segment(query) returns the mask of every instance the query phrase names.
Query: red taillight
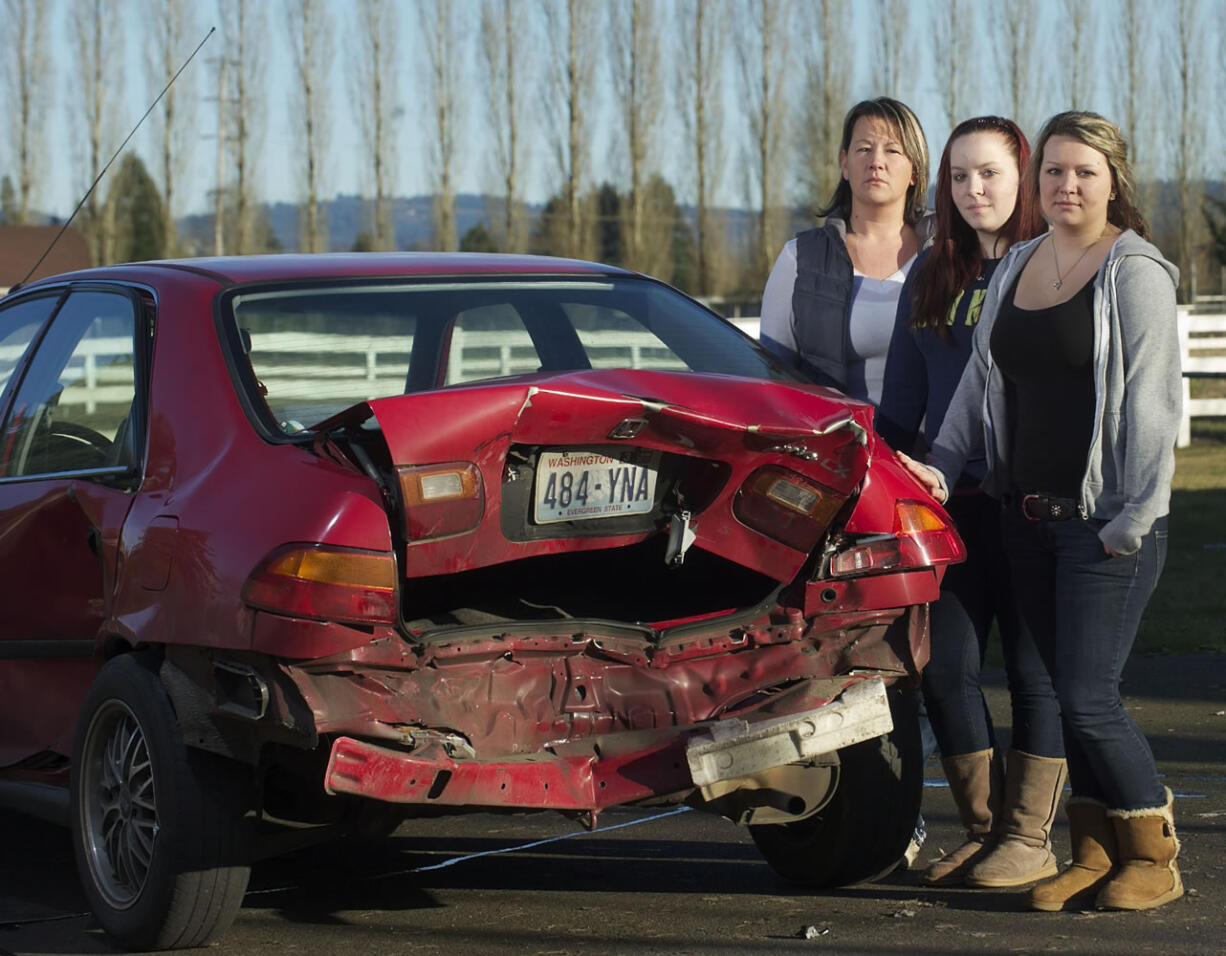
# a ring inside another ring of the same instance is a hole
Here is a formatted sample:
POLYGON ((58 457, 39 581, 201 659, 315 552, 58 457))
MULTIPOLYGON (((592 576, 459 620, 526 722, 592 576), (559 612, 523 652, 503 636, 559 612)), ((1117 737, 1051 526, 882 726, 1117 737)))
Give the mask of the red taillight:
POLYGON ((251 606, 294 617, 368 624, 376 623, 391 624, 396 620, 396 566, 392 554, 310 545, 299 545, 279 549, 263 561, 247 580, 243 593, 244 601, 251 606))
POLYGON ((894 532, 899 539, 904 566, 931 566, 958 563, 966 559, 965 547, 949 518, 935 507, 917 500, 903 500, 896 502, 894 532))
POLYGON ((468 461, 420 466, 397 467, 397 473, 406 514, 407 530, 410 541, 437 538, 471 531, 480 523, 484 512, 484 494, 480 470, 468 461))
POLYGON ((742 485, 734 502, 733 511, 738 520, 757 531, 798 550, 809 552, 814 548, 845 501, 845 497, 799 474, 777 466, 766 466, 755 471, 742 485))
POLYGON ((843 576, 865 574, 893 570, 899 567, 902 563, 899 540, 893 535, 882 535, 877 537, 862 539, 853 546, 837 553, 831 559, 829 571, 831 576, 843 576))
POLYGON ((929 567, 960 562, 965 559, 965 547, 947 516, 929 504, 917 500, 903 499, 896 502, 893 533, 861 539, 852 546, 834 555, 830 563, 830 575, 835 576, 863 574, 910 568, 929 567))

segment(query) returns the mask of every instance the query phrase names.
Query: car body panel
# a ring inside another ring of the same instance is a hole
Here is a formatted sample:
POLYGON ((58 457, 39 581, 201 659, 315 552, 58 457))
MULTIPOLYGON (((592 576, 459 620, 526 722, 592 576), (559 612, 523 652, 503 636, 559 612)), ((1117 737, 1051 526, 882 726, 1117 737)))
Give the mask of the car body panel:
POLYGON ((468 460, 480 466, 488 499, 482 525, 470 534, 411 546, 405 562, 406 577, 438 573, 439 564, 449 573, 537 554, 621 545, 626 537, 549 538, 528 542, 507 542, 500 527, 501 491, 509 448, 516 444, 576 448, 605 445, 620 422, 631 420, 645 423, 629 445, 720 462, 732 469, 718 497, 692 526, 696 544, 784 582, 792 578, 809 555, 750 530, 732 516, 732 499, 752 470, 775 463, 811 477, 847 498, 869 465, 864 442, 857 440, 870 421, 867 406, 849 412, 848 403, 821 389, 808 394, 793 387, 721 377, 615 370, 532 377, 532 381, 447 390, 404 398, 379 399, 366 405, 379 422, 394 464, 422 464, 468 460), (426 434, 418 426, 422 419, 439 423, 426 434))
POLYGON ((0 551, 13 605, 0 653, 0 704, 6 715, 1 762, 28 776, 32 757, 70 757, 69 733, 91 677, 109 656, 138 647, 161 655, 161 678, 190 745, 230 757, 269 777, 282 771, 288 749, 325 759, 302 791, 357 793, 399 803, 553 807, 594 812, 617 803, 672 798, 694 788, 684 757, 688 742, 726 719, 759 722, 819 710, 861 681, 914 682, 927 657, 927 603, 937 596, 943 562, 851 577, 829 577, 824 564, 846 537, 891 535, 898 499, 927 497, 871 431, 872 408, 817 386, 720 374, 619 368, 542 372, 367 399, 298 437, 270 430, 257 407, 260 392, 227 328, 227 299, 249 288, 294 288, 319 281, 564 276, 645 280, 606 266, 524 257, 339 255, 200 260, 107 267, 47 280, 22 291, 109 287, 129 290, 155 317, 140 475, 124 486, 79 477, 0 483, 0 551), (507 524, 533 525, 524 497, 508 498, 509 464, 532 463, 543 449, 633 447, 662 454, 661 499, 642 520, 541 525, 517 539, 507 524), (385 557, 396 565, 399 619, 356 623, 304 617, 243 602, 244 586, 268 557, 295 546, 335 548, 385 557), (549 560, 577 567, 613 595, 600 612, 543 607, 513 616, 417 620, 415 605, 450 582, 534 584, 549 560), (796 548, 748 525, 739 509, 750 476, 768 465, 796 474, 824 490, 840 529, 812 548, 796 548), (396 468, 468 461, 480 470, 485 499, 479 523, 465 532, 410 541, 396 468), (17 659, 17 629, 23 641, 79 641, 76 660, 17 659), (652 588, 660 595, 648 611, 606 612, 652 588), (417 773, 447 774, 447 786, 413 784, 417 773), (737 585, 727 592, 703 576, 709 567, 737 585), (58 569, 56 579, 41 575, 31 555, 58 569), (80 588, 67 597, 58 571, 80 588))

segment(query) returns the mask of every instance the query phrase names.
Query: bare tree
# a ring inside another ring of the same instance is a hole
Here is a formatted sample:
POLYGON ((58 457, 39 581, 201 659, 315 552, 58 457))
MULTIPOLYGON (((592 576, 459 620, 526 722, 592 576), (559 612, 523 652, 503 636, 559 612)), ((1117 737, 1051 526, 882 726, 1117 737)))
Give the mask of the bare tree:
MULTIPOLYGON (((72 14, 77 50, 77 65, 86 139, 88 179, 92 184, 118 141, 116 125, 116 101, 121 92, 123 56, 118 52, 121 35, 119 10, 116 0, 76 0, 72 14)), ((108 204, 99 202, 95 191, 87 200, 80 223, 85 234, 95 263, 106 263, 112 260, 113 225, 108 204)))
POLYGON ((213 254, 218 257, 225 253, 226 214, 225 187, 226 166, 225 162, 228 120, 227 113, 230 98, 229 81, 229 63, 224 55, 215 59, 217 73, 216 94, 214 99, 216 106, 215 138, 216 142, 216 168, 214 200, 213 233, 213 254))
MULTIPOLYGON (((160 253, 164 258, 176 255, 178 244, 175 216, 176 186, 184 167, 186 139, 190 129, 191 118, 183 108, 194 101, 191 89, 193 75, 183 77, 166 91, 161 101, 160 120, 161 135, 159 163, 162 181, 163 247, 160 253)), ((146 68, 153 96, 161 91, 176 73, 190 48, 187 43, 194 19, 194 6, 187 0, 145 0, 145 19, 150 31, 150 42, 146 49, 146 68)))
POLYGON ((899 78, 907 53, 909 29, 909 6, 906 0, 878 0, 878 22, 880 31, 880 47, 879 74, 881 78, 880 88, 874 91, 874 95, 899 96, 899 78))
POLYGON ((976 75, 976 69, 972 62, 973 49, 971 41, 975 36, 975 9, 963 0, 947 0, 945 7, 935 4, 932 8, 934 35, 937 39, 934 59, 937 64, 944 64, 945 72, 942 98, 948 124, 951 129, 964 118, 967 79, 976 75))
POLYGON ((1074 110, 1084 108, 1087 98, 1084 89, 1093 78, 1093 66, 1091 59, 1095 53, 1092 48, 1091 7, 1082 0, 1063 0, 1063 21, 1067 23, 1070 48, 1067 60, 1067 80, 1068 101, 1074 110))
POLYGON ((1205 184, 1197 159, 1202 153, 1204 129, 1198 118, 1210 115, 1199 78, 1203 67, 1201 35, 1205 27, 1199 0, 1176 0, 1172 26, 1174 33, 1169 59, 1175 75, 1175 101, 1167 114, 1178 125, 1175 132, 1176 150, 1174 176, 1179 198, 1178 261, 1182 299, 1191 302, 1197 291, 1197 262, 1206 233, 1203 215, 1205 184))
POLYGON ((326 95, 328 73, 331 63, 331 47, 332 28, 327 10, 322 0, 286 0, 289 39, 293 54, 298 109, 291 112, 298 122, 297 132, 301 147, 300 160, 304 194, 299 213, 300 249, 309 252, 321 252, 327 248, 327 227, 321 206, 320 191, 327 149, 328 107, 326 95))
POLYGON ((840 177, 837 160, 842 132, 842 118, 850 104, 849 82, 853 53, 849 48, 848 7, 839 0, 819 0, 810 6, 808 23, 800 35, 813 38, 806 51, 806 76, 805 93, 802 99, 802 120, 799 124, 802 186, 810 206, 825 204, 832 195, 840 177))
POLYGON ((1035 41, 1039 12, 1039 0, 995 0, 995 5, 985 20, 996 25, 994 34, 995 50, 1008 115, 1024 129, 1032 129, 1039 119, 1033 105, 1038 95, 1035 70, 1038 59, 1035 41))
POLYGON ((1148 212, 1151 182, 1154 173, 1146 141, 1152 130, 1153 117, 1158 111, 1152 99, 1154 91, 1149 79, 1151 66, 1148 57, 1149 45, 1141 34, 1138 24, 1145 22, 1145 7, 1141 0, 1123 0, 1124 5, 1116 22, 1117 51, 1114 61, 1117 74, 1114 84, 1117 98, 1116 115, 1127 144, 1137 184, 1138 201, 1148 212))
POLYGON ((232 86, 228 91, 231 106, 227 111, 230 118, 226 139, 229 149, 227 155, 233 170, 231 197, 231 251, 241 255, 256 251, 253 222, 256 203, 254 192, 255 161, 259 153, 264 125, 264 60, 261 49, 261 38, 265 25, 265 8, 260 0, 221 0, 221 14, 224 25, 225 46, 231 66, 232 86))
POLYGON ((42 119, 49 98, 51 78, 47 47, 46 5, 39 0, 5 0, 10 54, 6 61, 3 75, 8 99, 14 111, 8 134, 15 155, 17 180, 14 225, 28 224, 31 212, 31 197, 41 178, 42 119))
POLYGON ((393 188, 396 102, 398 65, 400 61, 398 24, 393 0, 361 0, 351 36, 353 48, 351 82, 354 103, 361 129, 374 190, 371 230, 373 249, 385 251, 395 249, 395 237, 391 214, 390 192, 393 188))
POLYGON ((647 186, 655 134, 662 114, 664 87, 661 79, 658 37, 661 17, 654 0, 620 0, 611 10, 611 34, 613 88, 615 101, 621 105, 626 164, 628 168, 629 192, 622 209, 622 238, 626 266, 637 271, 650 271, 667 277, 671 270, 671 219, 668 223, 649 222, 647 212, 649 201, 647 186), (659 234, 661 224, 664 232, 663 243, 659 234))
POLYGON ((590 258, 595 244, 590 217, 585 215, 583 190, 588 183, 588 121, 586 112, 591 96, 594 62, 595 6, 592 0, 553 0, 544 6, 546 32, 552 39, 553 47, 546 99, 561 115, 555 115, 554 136, 558 171, 562 184, 559 208, 546 225, 550 250, 564 255, 590 258))
POLYGON ((498 247, 505 251, 522 251, 526 245, 521 179, 525 148, 521 135, 530 94, 527 88, 526 60, 530 50, 524 4, 515 0, 482 0, 482 55, 488 78, 487 103, 493 147, 492 161, 501 192, 501 221, 496 227, 498 247))
POLYGON ((739 40, 737 47, 745 104, 750 130, 751 150, 747 158, 746 171, 758 215, 745 285, 751 288, 761 288, 772 264, 786 219, 784 211, 789 132, 787 101, 784 94, 784 79, 790 66, 788 53, 789 5, 780 0, 750 0, 743 10, 743 17, 735 32, 739 40))
POLYGON ((698 294, 709 295, 728 290, 717 288, 714 272, 717 263, 722 264, 723 226, 716 213, 713 198, 722 182, 724 112, 721 73, 717 66, 722 60, 726 44, 728 11, 725 0, 683 0, 678 9, 676 35, 687 40, 678 43, 677 58, 680 109, 688 143, 687 154, 691 159, 695 212, 695 287, 698 294))
POLYGON ((431 153, 429 159, 434 181, 434 213, 433 244, 435 249, 449 251, 457 248, 454 169, 456 154, 456 128, 458 95, 463 74, 459 39, 461 32, 458 20, 463 8, 446 0, 418 0, 418 10, 426 51, 426 100, 433 115, 433 132, 431 153))

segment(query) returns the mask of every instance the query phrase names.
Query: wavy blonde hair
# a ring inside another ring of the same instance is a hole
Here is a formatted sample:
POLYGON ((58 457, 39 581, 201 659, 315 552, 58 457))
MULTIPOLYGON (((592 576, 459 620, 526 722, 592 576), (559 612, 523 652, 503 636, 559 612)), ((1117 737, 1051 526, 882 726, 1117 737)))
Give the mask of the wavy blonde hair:
POLYGON ((1131 229, 1143 238, 1148 238, 1148 226, 1136 203, 1135 178, 1129 161, 1127 144, 1119 128, 1101 115, 1087 111, 1067 111, 1051 117, 1043 127, 1034 145, 1026 179, 1034 201, 1038 203, 1040 181, 1045 145, 1054 136, 1069 137, 1101 153, 1106 160, 1112 176, 1112 183, 1115 197, 1108 202, 1108 222, 1122 229, 1131 229))

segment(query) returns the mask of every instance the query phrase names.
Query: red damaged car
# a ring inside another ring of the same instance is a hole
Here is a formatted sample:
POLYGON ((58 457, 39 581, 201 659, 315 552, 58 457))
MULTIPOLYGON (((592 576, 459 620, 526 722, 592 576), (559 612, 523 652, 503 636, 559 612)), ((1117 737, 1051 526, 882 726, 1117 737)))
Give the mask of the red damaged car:
POLYGON ((927 656, 927 604, 963 548, 949 521, 873 434, 871 407, 797 380, 732 325, 665 285, 615 268, 561 260, 487 256, 340 255, 209 259, 106 267, 35 282, 0 301, 0 582, 0 803, 71 823, 81 882, 103 928, 129 948, 196 946, 225 928, 241 906, 251 861, 303 837, 386 831, 424 808, 556 809, 591 824, 604 807, 685 802, 748 826, 767 861, 786 878, 822 887, 862 881, 889 869, 905 850, 921 788, 918 736, 909 693, 927 656))

